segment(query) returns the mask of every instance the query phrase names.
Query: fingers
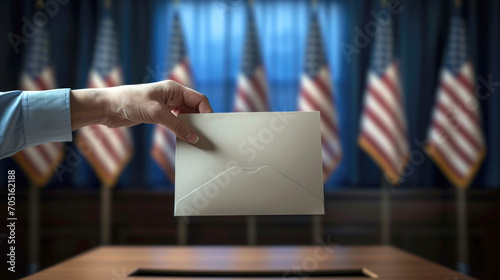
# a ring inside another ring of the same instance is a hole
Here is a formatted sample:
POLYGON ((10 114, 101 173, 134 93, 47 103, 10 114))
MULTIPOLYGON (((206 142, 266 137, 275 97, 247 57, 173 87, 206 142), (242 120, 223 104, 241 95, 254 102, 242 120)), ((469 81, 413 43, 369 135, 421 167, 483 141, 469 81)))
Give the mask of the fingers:
POLYGON ((174 133, 178 137, 192 144, 196 144, 199 140, 199 137, 195 131, 187 124, 179 119, 169 111, 165 105, 165 108, 158 113, 157 122, 162 125, 166 127, 174 133))
POLYGON ((192 108, 185 105, 182 105, 178 106, 168 106, 169 110, 171 110, 173 114, 177 116, 179 114, 183 114, 198 113, 198 110, 192 108))
POLYGON ((185 105, 196 110, 201 113, 213 113, 213 110, 206 96, 198 92, 187 87, 186 87, 174 82, 170 84, 172 85, 170 100, 169 98, 168 103, 169 106, 178 106, 185 105))

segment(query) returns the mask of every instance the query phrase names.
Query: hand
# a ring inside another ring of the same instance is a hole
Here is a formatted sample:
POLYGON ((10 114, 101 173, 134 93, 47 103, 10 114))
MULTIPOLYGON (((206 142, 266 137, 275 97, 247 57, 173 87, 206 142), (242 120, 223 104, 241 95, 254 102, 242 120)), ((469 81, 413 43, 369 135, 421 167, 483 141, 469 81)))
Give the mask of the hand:
POLYGON ((101 88, 77 90, 72 90, 70 100, 72 129, 75 130, 86 125, 97 124, 103 124, 111 128, 126 126, 131 126, 141 123, 160 124, 171 130, 177 137, 194 144, 199 140, 197 133, 188 125, 177 118, 177 114, 188 113, 212 113, 213 111, 206 96, 170 80, 147 84, 130 85, 107 88, 101 88))

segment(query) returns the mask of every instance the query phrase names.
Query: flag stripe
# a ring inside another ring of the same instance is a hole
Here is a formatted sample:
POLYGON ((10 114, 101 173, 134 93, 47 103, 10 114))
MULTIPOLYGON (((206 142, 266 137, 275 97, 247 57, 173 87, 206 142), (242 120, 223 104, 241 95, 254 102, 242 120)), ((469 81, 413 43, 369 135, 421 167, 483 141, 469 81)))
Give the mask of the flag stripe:
POLYGON ((319 111, 323 112, 326 116, 333 123, 337 123, 336 114, 335 114, 332 106, 334 106, 333 100, 329 92, 327 93, 322 92, 314 82, 318 79, 312 80, 306 76, 303 76, 301 80, 302 86, 303 91, 307 92, 308 96, 316 100, 314 107, 319 111))
POLYGON ((252 86, 256 91, 258 95, 260 98, 259 100, 263 102, 262 107, 265 108, 267 107, 267 98, 266 93, 263 87, 265 86, 261 85, 261 82, 257 76, 256 74, 255 76, 251 77, 250 80, 252 86))
POLYGON ((445 107, 442 103, 438 103, 437 106, 437 112, 436 114, 442 115, 442 117, 438 117, 438 116, 435 118, 440 118, 440 121, 444 122, 446 119, 446 125, 451 126, 452 126, 457 129, 460 134, 469 145, 473 146, 476 151, 477 151, 481 150, 482 146, 481 144, 477 142, 469 132, 464 129, 463 122, 460 125, 457 121, 453 122, 453 120, 449 120, 447 109, 449 107, 445 107), (452 124, 455 123, 455 125, 452 124))
POLYGON ((377 130, 380 130, 389 141, 392 146, 396 148, 396 154, 401 154, 402 152, 395 135, 390 131, 389 131, 387 126, 385 125, 374 111, 372 111, 370 107, 365 107, 364 112, 365 113, 367 118, 371 120, 376 127, 377 130))
MULTIPOLYGON (((238 79, 238 87, 237 92, 241 91, 245 93, 245 97, 244 102, 250 102, 252 105, 252 111, 267 111, 267 101, 261 97, 267 95, 264 93, 259 93, 252 82, 253 77, 248 78, 242 75, 240 75, 238 79)), ((242 97, 244 96, 239 96, 242 97)))
POLYGON ((369 87, 368 90, 370 97, 376 100, 378 104, 382 107, 385 112, 390 115, 391 119, 395 121, 392 122, 396 125, 398 132, 399 130, 401 134, 405 134, 406 130, 401 122, 401 118, 398 117, 398 114, 395 113, 394 107, 391 107, 387 101, 387 99, 384 99, 378 90, 377 90, 373 87, 369 87))
MULTIPOLYGON (((463 88, 465 88, 466 93, 470 95, 470 97, 471 97, 475 96, 471 93, 474 93, 474 89, 472 84, 471 83, 464 75, 465 74, 459 74, 457 77, 457 81, 460 83, 463 88)), ((474 100, 473 98, 472 100, 474 100)))
POLYGON ((22 160, 22 161, 28 169, 27 171, 29 175, 31 173, 34 178, 41 178, 43 175, 41 166, 43 167, 44 165, 38 161, 38 157, 35 156, 34 152, 25 152, 21 153, 16 153, 17 160, 22 160))
MULTIPOLYGON (((399 97, 395 98, 393 97, 397 94, 392 92, 382 80, 386 76, 387 76, 391 69, 395 67, 396 62, 393 62, 381 76, 376 76, 373 74, 369 74, 369 84, 372 89, 376 91, 379 96, 385 103, 393 112, 394 117, 399 121, 403 131, 406 133, 406 119, 404 113, 404 108, 398 100, 402 98, 400 93, 398 93, 399 97)), ((394 83, 399 83, 399 77, 397 77, 394 83)))
POLYGON ((78 141, 84 145, 89 149, 88 157, 92 156, 95 160, 97 165, 96 167, 104 171, 104 173, 107 177, 113 175, 114 164, 115 158, 114 160, 110 154, 106 151, 104 146, 100 144, 100 140, 95 134, 94 130, 89 127, 83 127, 80 132, 78 141))
MULTIPOLYGON (((392 94, 391 97, 396 101, 398 106, 394 107, 397 109, 399 109, 403 108, 403 106, 401 96, 399 90, 396 86, 393 81, 389 75, 389 73, 386 74, 386 75, 381 78, 382 83, 389 89, 388 92, 392 94)), ((395 77, 391 77, 395 79, 397 78, 395 77)))
MULTIPOLYGON (((324 140, 320 141, 322 142, 323 151, 327 153, 327 155, 331 158, 338 158, 339 154, 339 152, 338 147, 331 147, 333 146, 331 142, 328 142, 324 140)), ((322 137, 323 139, 326 137, 322 137)))
MULTIPOLYGON (((338 137, 338 135, 333 133, 335 131, 325 125, 321 124, 321 134, 324 140, 325 139, 334 139, 338 137)), ((299 110, 302 111, 319 111, 311 106, 311 104, 304 102, 300 102, 299 106, 299 110)), ((334 149, 340 156, 342 154, 341 149, 342 149, 339 141, 328 141, 330 142, 325 142, 330 144, 334 149)), ((320 115, 321 117, 321 113, 320 111, 320 115)))
MULTIPOLYGON (((175 150, 176 142, 176 136, 170 131, 168 129, 162 128, 162 134, 164 135, 164 139, 170 150, 175 150)), ((172 165, 172 167, 175 162, 175 154, 170 153, 165 155, 167 156, 167 157, 172 165)))
POLYGON ((254 21, 253 11, 247 10, 247 16, 245 40, 243 47, 243 52, 241 66, 238 76, 233 108, 234 111, 239 112, 250 112, 269 111, 269 105, 266 81, 264 67, 262 63, 262 59, 260 53, 260 49, 256 25, 254 21))
POLYGON ((298 108, 302 111, 320 111, 320 117, 322 153, 323 176, 324 182, 328 179, 342 158, 342 148, 338 123, 337 113, 334 100, 329 68, 319 22, 317 12, 313 11, 309 24, 304 69, 301 79, 301 83, 300 92, 298 100, 298 108))
POLYGON ((444 114, 450 122, 450 124, 454 125, 459 122, 464 129, 464 130, 468 131, 471 137, 476 140, 477 143, 483 144, 482 132, 480 131, 480 127, 467 116, 463 111, 458 109, 459 107, 453 101, 449 96, 440 89, 438 92, 438 99, 437 104, 443 107, 443 112, 444 114))
MULTIPOLYGON (((192 76, 183 34, 179 12, 175 10, 171 32, 172 36, 170 40, 171 44, 169 50, 166 70, 170 72, 169 73, 166 78, 188 87, 192 87, 192 76)), ((153 141, 151 150, 151 154, 156 163, 160 166, 171 182, 175 182, 175 149, 176 137, 170 130, 160 125, 155 125, 153 141)))
POLYGON ((156 143, 163 156, 168 162, 168 163, 173 165, 175 161, 175 154, 170 153, 170 151, 175 150, 175 138, 173 142, 172 140, 172 136, 170 132, 166 129, 164 128, 159 128, 161 131, 158 132, 155 137, 159 137, 156 139, 156 143))
POLYGON ((450 160, 450 154, 447 152, 442 150, 442 148, 447 146, 437 145, 436 144, 431 142, 430 144, 429 142, 429 146, 432 151, 433 152, 428 152, 431 156, 435 153, 444 163, 449 170, 453 173, 453 176, 455 176, 459 178, 462 178, 462 172, 460 172, 457 168, 456 163, 453 163, 453 160, 450 160))
POLYGON ((41 157, 45 164, 50 164, 52 160, 52 158, 48 153, 46 149, 50 145, 46 145, 48 146, 46 147, 35 146, 34 149, 36 149, 41 157))
MULTIPOLYGON (((27 46, 26 59, 21 74, 21 83, 20 87, 25 91, 38 91, 52 89, 56 87, 55 75, 53 69, 50 64, 50 42, 49 33, 43 27, 36 30, 32 39, 27 46)), ((29 180, 39 187, 46 185, 53 174, 56 166, 60 163, 64 154, 64 144, 60 143, 47 143, 25 149, 17 153, 13 158, 21 167, 26 174, 29 180)))
POLYGON ((34 170, 39 176, 43 176, 44 169, 48 166, 48 164, 50 161, 50 159, 46 159, 41 153, 41 151, 44 148, 40 149, 38 148, 40 147, 30 147, 29 150, 28 149, 26 153, 23 153, 31 164, 31 165, 34 169, 34 170))
POLYGON ((323 94, 324 97, 328 102, 333 103, 333 102, 332 98, 330 94, 331 90, 329 86, 326 83, 324 79, 318 75, 311 84, 313 87, 315 86, 319 88, 319 90, 318 91, 323 94))
POLYGON ((445 127, 440 124, 436 119, 433 123, 433 128, 444 136, 444 140, 446 141, 450 144, 450 148, 461 158, 461 160, 465 161, 467 165, 473 164, 473 159, 468 155, 466 153, 459 145, 456 141, 460 141, 459 138, 455 138, 456 135, 452 135, 453 133, 445 127))
POLYGON ((464 100, 462 100, 457 96, 457 92, 453 89, 451 87, 448 83, 441 83, 441 88, 446 95, 450 98, 455 105, 455 109, 457 108, 464 112, 467 117, 472 121, 474 122, 474 125, 477 125, 479 122, 477 117, 474 112, 470 110, 464 100))
POLYGON ((398 155, 396 152, 395 148, 390 141, 383 132, 379 130, 370 118, 366 117, 363 124, 362 129, 365 133, 371 136, 372 141, 368 142, 374 142, 378 143, 378 150, 383 151, 385 157, 389 159, 389 163, 393 164, 397 161, 398 155))
POLYGON ((395 119, 391 117, 388 113, 378 102, 371 94, 367 94, 366 99, 365 108, 370 108, 371 111, 376 112, 377 119, 378 117, 382 125, 383 126, 390 130, 390 132, 393 136, 393 137, 397 139, 397 147, 401 153, 406 154, 408 153, 408 146, 406 142, 407 137, 398 127, 395 119))
POLYGON ((338 136, 338 130, 336 126, 330 118, 328 118, 328 114, 323 113, 323 111, 329 111, 327 110, 322 110, 321 106, 319 104, 314 98, 318 95, 313 95, 308 92, 305 88, 303 88, 301 94, 302 99, 303 98, 304 102, 310 106, 315 110, 320 112, 321 120, 327 125, 322 125, 326 128, 324 129, 329 129, 336 136, 338 136))
POLYGON ((387 153, 384 148, 381 147, 378 142, 375 137, 372 137, 372 133, 371 133, 367 131, 363 131, 361 135, 361 138, 369 143, 371 148, 375 151, 376 155, 376 157, 382 160, 383 160, 384 166, 386 166, 384 170, 384 171, 395 174, 397 169, 394 165, 391 159, 389 158, 387 153))
POLYGON ((485 152, 484 136, 481 126, 481 116, 480 105, 475 96, 474 87, 474 73, 472 63, 468 58, 466 38, 466 24, 457 12, 451 22, 448 42, 445 54, 445 58, 440 75, 440 82, 428 134, 428 144, 425 150, 452 183, 458 187, 467 187, 475 175, 484 158, 485 152))
POLYGON ((367 83, 358 139, 358 144, 374 161, 381 169, 393 185, 397 184, 402 180, 403 170, 409 159, 409 149, 406 120, 398 70, 397 61, 393 53, 392 23, 382 26, 377 26, 378 35, 375 39, 370 68, 367 73, 367 83))
POLYGON ((39 78, 35 80, 35 82, 40 90, 48 89, 48 86, 46 85, 44 80, 39 78))
MULTIPOLYGON (((87 159, 99 178, 106 186, 111 187, 115 184, 122 172, 132 156, 133 150, 133 140, 130 132, 130 128, 125 127, 119 128, 109 128, 103 125, 92 125, 80 129, 76 140, 80 148, 85 146, 88 150, 83 154, 87 159)), ((114 25, 110 9, 104 9, 98 25, 95 49, 93 55, 93 59, 91 67, 88 77, 88 85, 95 88, 112 87, 123 84, 123 78, 118 56, 118 40, 114 29, 114 25)))
POLYGON ((465 150, 470 157, 474 157, 477 152, 481 150, 481 146, 474 142, 474 138, 473 140, 469 133, 462 128, 462 123, 457 122, 455 123, 450 123, 450 121, 442 111, 445 110, 441 104, 438 104, 438 108, 433 116, 433 124, 437 123, 441 126, 447 128, 443 131, 445 131, 456 141, 460 144, 460 147, 465 150))
POLYGON ((258 108, 250 98, 248 94, 241 88, 237 90, 237 104, 236 108, 240 110, 241 111, 254 111, 252 112, 258 111, 258 108))

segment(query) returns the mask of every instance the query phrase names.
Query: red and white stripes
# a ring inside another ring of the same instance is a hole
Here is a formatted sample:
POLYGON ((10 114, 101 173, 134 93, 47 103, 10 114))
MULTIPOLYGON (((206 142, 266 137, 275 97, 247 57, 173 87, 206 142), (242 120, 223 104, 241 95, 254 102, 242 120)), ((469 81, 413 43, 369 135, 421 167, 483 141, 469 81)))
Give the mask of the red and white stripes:
POLYGON ((301 88, 298 107, 300 111, 320 111, 321 119, 321 128, 323 170, 325 181, 333 171, 342 157, 342 150, 339 132, 337 113, 335 109, 335 104, 332 95, 332 88, 330 80, 330 73, 328 68, 325 66, 318 71, 316 78, 312 79, 304 73, 301 78, 301 88))
POLYGON ((406 165, 409 154, 409 149, 407 135, 407 126, 398 72, 397 64, 394 62, 388 65, 382 77, 371 71, 368 74, 367 89, 365 95, 364 106, 361 119, 361 129, 358 141, 360 145, 375 161, 381 168, 392 184, 396 184, 400 181, 403 167, 406 165))
POLYGON ((458 73, 454 75, 446 69, 441 72, 440 81, 435 106, 433 112, 431 125, 429 131, 427 145, 426 149, 428 153, 435 161, 445 174, 456 186, 465 187, 470 183, 485 155, 485 143, 483 133, 481 126, 481 112, 479 104, 474 93, 474 74, 472 64, 468 61, 462 67, 458 73))
POLYGON ((238 79, 237 94, 235 98, 234 105, 234 111, 239 112, 252 112, 269 111, 269 106, 267 94, 267 85, 265 76, 265 72, 262 67, 263 66, 258 66, 254 72, 252 76, 248 77, 242 73, 238 74, 238 79))

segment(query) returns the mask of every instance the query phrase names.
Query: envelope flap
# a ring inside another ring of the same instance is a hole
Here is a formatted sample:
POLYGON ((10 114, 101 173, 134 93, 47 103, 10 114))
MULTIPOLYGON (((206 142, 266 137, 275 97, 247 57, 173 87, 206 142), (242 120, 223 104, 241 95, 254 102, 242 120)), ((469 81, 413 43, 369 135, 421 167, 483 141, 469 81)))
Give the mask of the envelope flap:
POLYGON ((322 198, 316 195, 269 166, 264 166, 257 168, 244 168, 237 166, 233 166, 175 202, 175 216, 202 215, 216 215, 227 214, 227 209, 232 209, 232 215, 256 215, 283 214, 307 212, 311 214, 324 214, 322 198))

